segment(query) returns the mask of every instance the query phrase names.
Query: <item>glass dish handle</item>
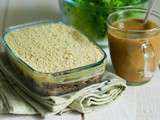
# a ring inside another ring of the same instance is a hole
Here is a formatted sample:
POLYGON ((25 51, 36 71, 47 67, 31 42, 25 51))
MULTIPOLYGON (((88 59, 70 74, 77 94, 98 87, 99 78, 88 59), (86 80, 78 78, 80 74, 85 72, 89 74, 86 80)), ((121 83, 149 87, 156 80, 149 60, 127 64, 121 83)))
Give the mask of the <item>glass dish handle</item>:
POLYGON ((144 61, 144 72, 143 70, 144 74, 144 77, 147 78, 151 78, 153 76, 155 69, 155 64, 156 66, 155 59, 155 54, 151 44, 148 40, 146 41, 144 41, 141 45, 141 49, 143 53, 144 61))

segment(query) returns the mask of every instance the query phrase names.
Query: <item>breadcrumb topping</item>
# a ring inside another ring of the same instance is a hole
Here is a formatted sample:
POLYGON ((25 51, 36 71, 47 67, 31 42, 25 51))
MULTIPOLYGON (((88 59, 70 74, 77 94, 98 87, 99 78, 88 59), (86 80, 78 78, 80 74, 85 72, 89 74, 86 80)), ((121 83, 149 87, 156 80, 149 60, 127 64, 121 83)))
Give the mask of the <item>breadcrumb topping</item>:
POLYGON ((6 36, 6 42, 15 54, 19 57, 27 64, 36 71, 46 73, 53 73, 71 69, 95 63, 99 61, 102 57, 102 55, 99 49, 92 43, 88 40, 88 38, 83 35, 72 27, 69 27, 61 23, 54 23, 50 24, 46 24, 34 26, 26 28, 11 32, 6 36))

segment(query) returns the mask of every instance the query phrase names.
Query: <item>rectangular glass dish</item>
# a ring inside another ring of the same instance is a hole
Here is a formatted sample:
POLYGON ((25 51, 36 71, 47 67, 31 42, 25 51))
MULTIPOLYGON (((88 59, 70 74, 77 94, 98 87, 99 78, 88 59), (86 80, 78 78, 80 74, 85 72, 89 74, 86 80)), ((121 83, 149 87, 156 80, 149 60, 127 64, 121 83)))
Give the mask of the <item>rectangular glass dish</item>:
POLYGON ((105 71, 106 67, 106 55, 104 51, 95 43, 93 41, 89 41, 92 42, 97 47, 103 56, 102 59, 95 63, 68 70, 52 73, 46 73, 40 72, 35 70, 27 64, 18 56, 15 53, 7 44, 6 39, 6 35, 13 31, 21 30, 28 27, 41 25, 43 24, 47 24, 56 23, 60 21, 37 21, 39 22, 34 22, 26 24, 18 25, 13 27, 9 27, 5 32, 3 35, 2 39, 3 45, 5 49, 5 52, 12 67, 16 74, 21 78, 21 82, 34 91, 42 95, 59 95, 71 92, 78 90, 87 86, 101 81, 101 79, 105 71))

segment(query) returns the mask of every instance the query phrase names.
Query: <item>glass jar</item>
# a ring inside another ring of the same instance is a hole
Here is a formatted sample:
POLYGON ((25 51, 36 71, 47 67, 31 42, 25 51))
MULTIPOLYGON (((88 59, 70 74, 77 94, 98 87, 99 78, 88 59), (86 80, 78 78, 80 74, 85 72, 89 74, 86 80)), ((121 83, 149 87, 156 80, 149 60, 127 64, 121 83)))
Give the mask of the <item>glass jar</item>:
POLYGON ((89 3, 88 0, 60 0, 60 6, 62 11, 63 17, 63 21, 67 24, 72 25, 81 31, 88 36, 95 40, 101 40, 105 37, 107 28, 106 25, 106 20, 109 14, 114 11, 116 10, 129 8, 134 7, 143 7, 147 5, 148 0, 117 0, 111 1, 113 0, 107 0, 104 2, 103 0, 99 0, 95 1, 89 0, 89 3))
POLYGON ((147 10, 145 9, 128 9, 124 10, 120 10, 113 13, 109 15, 107 22, 108 28, 108 39, 109 43, 112 62, 116 73, 117 74, 127 80, 128 85, 138 85, 147 82, 151 79, 154 74, 154 72, 159 63, 160 59, 160 13, 153 11, 150 15, 148 22, 144 25, 144 20, 147 10), (135 16, 131 15, 135 13, 135 16))

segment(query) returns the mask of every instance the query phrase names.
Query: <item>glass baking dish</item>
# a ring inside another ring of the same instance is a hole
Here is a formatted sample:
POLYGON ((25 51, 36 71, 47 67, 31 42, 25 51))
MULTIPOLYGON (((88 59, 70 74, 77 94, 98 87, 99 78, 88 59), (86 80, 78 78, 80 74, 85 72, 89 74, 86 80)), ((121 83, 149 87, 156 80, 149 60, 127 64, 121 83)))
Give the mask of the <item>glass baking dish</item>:
POLYGON ((8 58, 9 62, 17 75, 17 76, 21 77, 21 82, 34 91, 39 93, 43 95, 58 95, 67 93, 75 91, 94 83, 100 82, 102 76, 105 71, 106 67, 106 55, 104 51, 95 43, 92 41, 94 45, 98 48, 103 56, 101 60, 96 63, 68 70, 60 72, 52 73, 44 73, 36 71, 27 64, 18 56, 9 47, 6 42, 5 39, 7 35, 8 34, 13 31, 21 30, 28 27, 35 26, 43 24, 47 24, 59 22, 60 21, 56 21, 49 20, 45 21, 39 21, 26 24, 19 25, 11 27, 8 28, 4 33, 2 39, 3 45, 5 49, 5 52, 8 58))

